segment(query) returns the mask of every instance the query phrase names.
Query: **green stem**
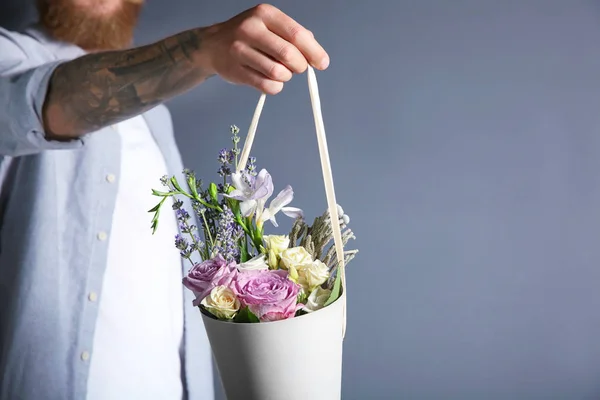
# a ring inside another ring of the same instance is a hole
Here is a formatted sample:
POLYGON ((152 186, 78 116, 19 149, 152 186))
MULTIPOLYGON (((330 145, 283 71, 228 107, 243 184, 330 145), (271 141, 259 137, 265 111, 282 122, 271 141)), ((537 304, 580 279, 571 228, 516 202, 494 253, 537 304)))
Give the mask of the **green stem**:
POLYGON ((239 152, 238 145, 238 140, 237 142, 234 138, 233 142, 234 144, 235 164, 235 168, 237 172, 238 162, 238 156, 239 152))
POLYGON ((187 193, 181 193, 184 195, 197 201, 206 207, 209 208, 217 210, 219 212, 223 212, 223 209, 219 206, 218 205, 216 206, 208 203, 202 199, 201 200, 200 196, 194 196, 190 195, 187 193))
POLYGON ((202 212, 202 217, 205 227, 205 229, 208 235, 208 237, 210 241, 211 247, 214 247, 214 242, 206 219, 205 214, 206 213, 202 212))
POLYGON ((260 252, 260 248, 262 245, 262 234, 260 230, 253 224, 252 217, 247 217, 246 222, 249 228, 248 227, 248 232, 250 237, 252 241, 252 243, 256 250, 260 252))

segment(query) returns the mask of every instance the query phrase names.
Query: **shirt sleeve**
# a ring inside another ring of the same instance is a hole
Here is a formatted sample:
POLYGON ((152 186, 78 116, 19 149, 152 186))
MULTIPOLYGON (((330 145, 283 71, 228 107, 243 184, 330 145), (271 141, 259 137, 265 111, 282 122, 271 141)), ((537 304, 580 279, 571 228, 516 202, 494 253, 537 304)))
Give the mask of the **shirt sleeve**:
POLYGON ((45 150, 58 149, 72 149, 82 147, 85 142, 85 137, 61 141, 47 139, 43 126, 42 111, 48 89, 50 79, 54 71, 64 61, 55 61, 44 63, 29 55, 26 47, 19 44, 20 36, 9 31, 0 28, 0 155, 11 156, 20 156, 38 153, 45 150))

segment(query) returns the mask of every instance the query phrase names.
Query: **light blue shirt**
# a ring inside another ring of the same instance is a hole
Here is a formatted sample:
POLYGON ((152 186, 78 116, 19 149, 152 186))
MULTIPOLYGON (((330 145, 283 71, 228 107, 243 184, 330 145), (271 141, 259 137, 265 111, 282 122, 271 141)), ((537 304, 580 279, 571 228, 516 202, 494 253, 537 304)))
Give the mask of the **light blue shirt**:
MULTIPOLYGON (((82 50, 73 45, 52 41, 39 30, 32 27, 21 34, 0 29, 0 400, 76 400, 85 399, 90 360, 80 354, 89 349, 93 358, 92 344, 99 302, 89 301, 88 294, 92 289, 102 296, 101 288, 107 260, 107 241, 97 240, 97 232, 110 233, 117 186, 106 181, 105 177, 109 171, 118 171, 120 166, 119 135, 110 127, 69 142, 54 142, 45 139, 41 118, 41 111, 51 74, 60 63, 84 54, 82 50)), ((209 356, 210 350, 198 310, 192 307, 193 294, 182 287, 185 297, 185 324, 182 378, 189 399, 213 399, 213 387, 207 388, 205 374, 195 362, 209 356)), ((165 158, 170 174, 181 180, 182 161, 174 139, 171 119, 167 108, 161 105, 143 114, 165 158)), ((183 273, 187 272, 187 266, 182 263, 183 273)))

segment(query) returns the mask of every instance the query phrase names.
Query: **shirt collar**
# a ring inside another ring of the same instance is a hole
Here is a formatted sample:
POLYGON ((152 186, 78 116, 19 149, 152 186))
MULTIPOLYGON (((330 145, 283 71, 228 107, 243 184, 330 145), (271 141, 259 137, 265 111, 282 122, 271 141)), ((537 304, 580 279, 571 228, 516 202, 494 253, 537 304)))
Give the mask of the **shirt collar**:
POLYGON ((74 58, 86 54, 85 50, 74 44, 58 40, 51 36, 45 28, 39 23, 33 23, 24 29, 24 33, 41 43, 46 47, 48 47, 57 59, 70 58, 74 58))

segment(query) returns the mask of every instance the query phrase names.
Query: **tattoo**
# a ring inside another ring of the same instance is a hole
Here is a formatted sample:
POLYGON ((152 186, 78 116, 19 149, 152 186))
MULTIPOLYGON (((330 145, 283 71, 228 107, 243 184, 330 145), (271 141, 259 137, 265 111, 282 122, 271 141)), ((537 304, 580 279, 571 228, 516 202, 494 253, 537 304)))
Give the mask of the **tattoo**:
POLYGON ((122 51, 115 51, 89 54, 61 65, 56 69, 50 81, 48 93, 44 107, 44 121, 49 134, 58 138, 75 137, 119 122, 139 114, 167 100, 188 90, 207 79, 210 75, 195 62, 202 46, 201 30, 190 30, 168 38, 154 44, 122 51))

